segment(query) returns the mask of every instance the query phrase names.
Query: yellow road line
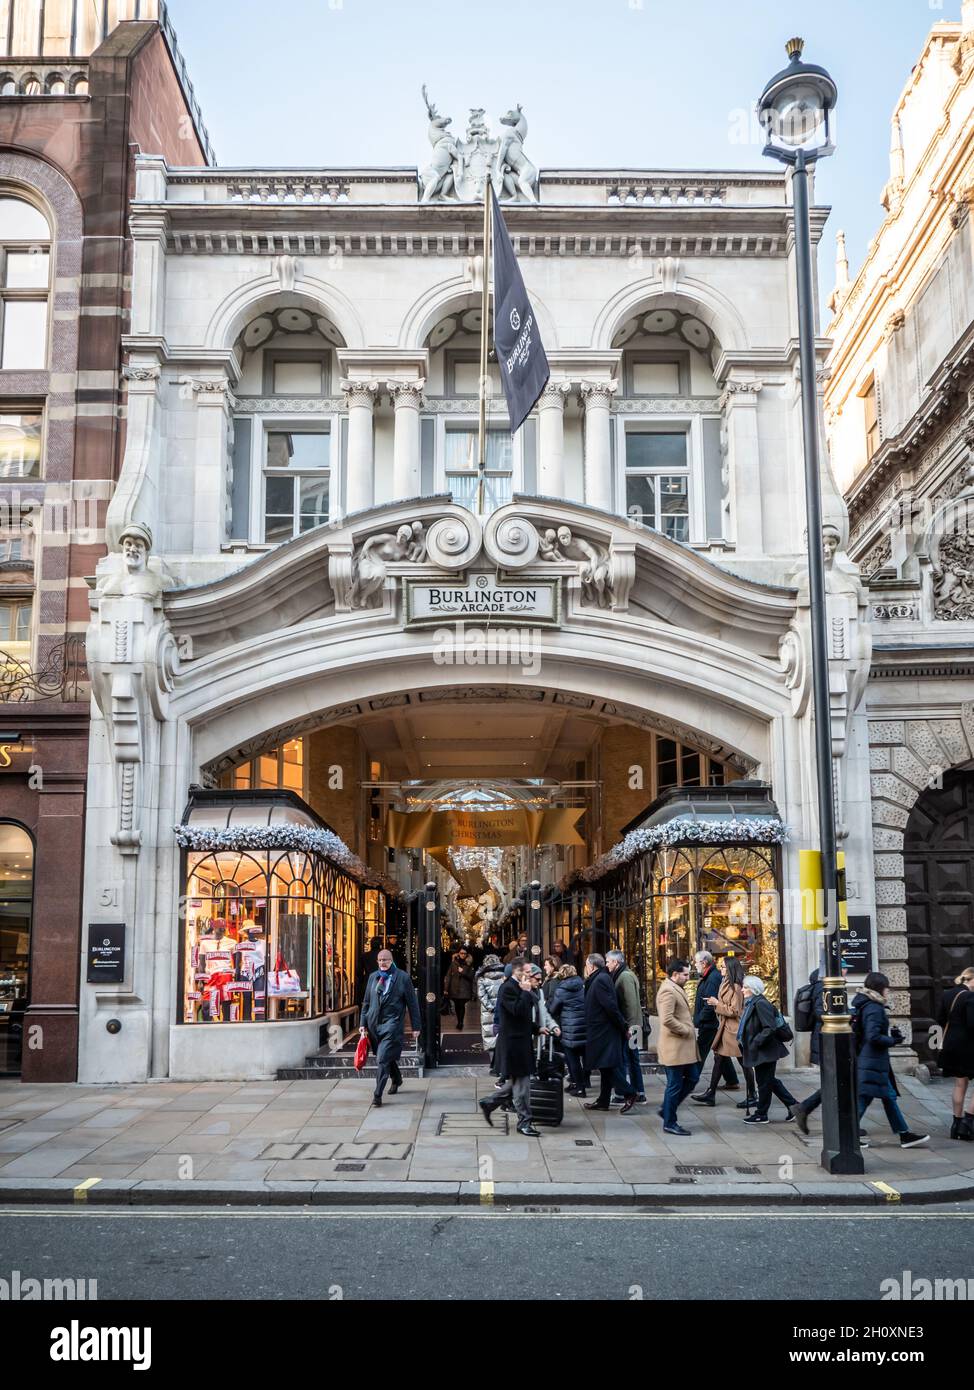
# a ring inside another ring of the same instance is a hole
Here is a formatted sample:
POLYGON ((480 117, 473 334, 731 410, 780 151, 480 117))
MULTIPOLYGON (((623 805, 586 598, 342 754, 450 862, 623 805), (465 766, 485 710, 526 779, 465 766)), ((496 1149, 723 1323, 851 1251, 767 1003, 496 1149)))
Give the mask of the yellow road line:
POLYGON ((493 1181, 481 1181, 480 1186, 480 1200, 482 1205, 493 1205, 494 1201, 494 1185, 493 1181))
POLYGON ((896 1189, 887 1183, 880 1181, 874 1181, 869 1184, 879 1192, 885 1194, 887 1202, 899 1202, 901 1199, 901 1193, 896 1189))
POLYGON ((102 1180, 98 1177, 90 1177, 74 1188, 74 1200, 77 1202, 86 1202, 88 1191, 102 1180))

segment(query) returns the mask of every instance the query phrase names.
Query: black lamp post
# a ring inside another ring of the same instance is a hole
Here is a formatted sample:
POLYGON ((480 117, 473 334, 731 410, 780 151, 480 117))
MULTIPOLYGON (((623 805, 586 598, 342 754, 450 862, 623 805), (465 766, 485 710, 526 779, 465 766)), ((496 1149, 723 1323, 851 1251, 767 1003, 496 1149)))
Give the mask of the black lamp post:
POLYGON ((837 86, 824 68, 802 62, 803 40, 795 38, 786 45, 790 64, 769 81, 760 99, 759 114, 767 135, 765 154, 791 166, 796 262, 808 554, 810 611, 820 849, 826 920, 826 970, 821 1048, 821 1077, 823 1132, 822 1166, 831 1173, 858 1174, 865 1170, 859 1142, 853 1044, 846 987, 841 971, 834 793, 831 742, 827 624, 816 382, 814 288, 809 210, 808 168, 834 152, 829 121, 837 98, 837 86))

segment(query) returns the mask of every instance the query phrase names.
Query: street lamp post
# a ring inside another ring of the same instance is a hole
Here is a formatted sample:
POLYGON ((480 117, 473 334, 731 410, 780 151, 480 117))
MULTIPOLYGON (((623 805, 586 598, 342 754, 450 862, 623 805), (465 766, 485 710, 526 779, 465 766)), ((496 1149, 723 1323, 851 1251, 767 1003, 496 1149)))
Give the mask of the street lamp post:
POLYGON ((816 382, 814 288, 809 210, 808 168, 834 152, 829 121, 838 93, 834 82, 824 68, 802 62, 803 40, 791 39, 787 46, 790 63, 766 85, 758 111, 768 139, 763 153, 791 166, 796 262, 809 581, 810 617, 821 869, 825 903, 826 953, 821 1044, 821 1074, 823 1141, 821 1164, 829 1173, 860 1174, 865 1170, 859 1140, 853 1044, 846 986, 841 970, 835 816, 831 740, 827 624, 816 382))

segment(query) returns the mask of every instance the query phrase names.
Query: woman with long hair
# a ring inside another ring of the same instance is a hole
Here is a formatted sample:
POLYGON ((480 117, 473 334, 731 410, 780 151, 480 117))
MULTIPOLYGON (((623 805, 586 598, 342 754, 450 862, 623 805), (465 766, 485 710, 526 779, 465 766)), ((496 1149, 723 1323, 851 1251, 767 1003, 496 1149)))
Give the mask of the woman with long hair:
MULTIPOLYGON (((690 1098, 696 1104, 715 1106, 719 1077, 729 1069, 735 1085, 737 1081, 732 1059, 742 1056, 736 1034, 743 1010, 743 982, 746 974, 738 957, 720 957, 717 964, 722 978, 718 993, 706 1001, 719 1018, 718 1029, 711 1048, 713 1063, 709 1087, 690 1098)), ((753 1075, 748 1081, 748 1096, 753 1096, 753 1075)))
POLYGON ((964 969, 955 981, 955 988, 945 993, 937 1020, 943 1029, 940 1063, 943 1076, 954 1078, 951 1139, 974 1141, 974 1090, 972 1090, 969 1108, 965 1110, 966 1093, 974 1077, 974 965, 964 969))

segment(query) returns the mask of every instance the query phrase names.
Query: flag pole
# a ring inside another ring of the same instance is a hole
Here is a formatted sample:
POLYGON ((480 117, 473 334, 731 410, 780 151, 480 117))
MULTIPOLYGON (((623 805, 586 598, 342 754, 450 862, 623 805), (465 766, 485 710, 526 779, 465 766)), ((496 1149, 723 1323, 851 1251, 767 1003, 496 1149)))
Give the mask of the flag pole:
POLYGON ((484 515, 484 506, 487 434, 486 427, 489 336, 490 229, 490 178, 488 173, 484 187, 483 246, 482 299, 479 398, 478 460, 477 515, 484 515))

